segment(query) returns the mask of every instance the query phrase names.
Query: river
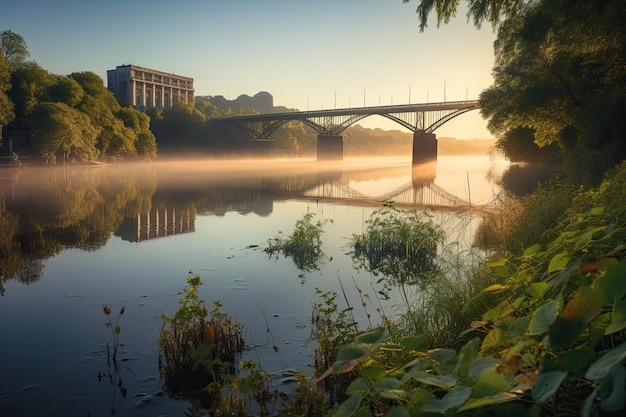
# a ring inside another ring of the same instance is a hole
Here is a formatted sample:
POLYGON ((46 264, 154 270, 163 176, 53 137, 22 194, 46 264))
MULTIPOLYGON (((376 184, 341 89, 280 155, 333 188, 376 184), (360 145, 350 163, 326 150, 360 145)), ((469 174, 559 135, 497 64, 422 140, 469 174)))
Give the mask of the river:
POLYGON ((431 210, 449 229, 450 237, 468 245, 480 217, 480 208, 492 202, 499 189, 493 182, 509 163, 484 156, 440 157, 435 167, 413 169, 408 158, 347 160, 337 163, 318 163, 313 160, 167 162, 112 166, 0 169, 0 318, 0 416, 131 416, 182 415, 190 409, 190 401, 168 394, 159 375, 158 344, 161 316, 175 313, 188 276, 201 276, 200 296, 209 304, 219 300, 224 310, 245 328, 246 356, 274 374, 272 382, 279 390, 290 390, 284 379, 300 369, 310 372, 314 343, 308 343, 311 308, 317 302, 316 289, 339 292, 342 284, 358 321, 365 325, 366 313, 381 307, 389 316, 396 312, 398 299, 376 300, 376 279, 367 272, 355 269, 349 253, 351 235, 363 232, 368 217, 388 199, 403 209, 431 210), (270 257, 263 251, 269 240, 280 232, 290 235, 297 220, 308 212, 323 223, 323 257, 318 269, 302 272, 289 257, 270 257), (112 336, 102 309, 107 304, 115 315, 124 306, 125 312, 119 321, 119 368, 112 371, 106 347, 112 336), (372 304, 362 309, 356 286, 371 295, 372 304), (109 384, 113 371, 116 383, 109 384))

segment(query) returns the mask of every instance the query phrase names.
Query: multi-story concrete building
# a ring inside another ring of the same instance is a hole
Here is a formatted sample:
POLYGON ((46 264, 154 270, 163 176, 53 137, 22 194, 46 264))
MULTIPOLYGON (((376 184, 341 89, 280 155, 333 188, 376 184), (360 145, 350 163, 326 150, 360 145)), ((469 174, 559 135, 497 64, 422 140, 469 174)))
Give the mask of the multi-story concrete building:
POLYGON ((189 104, 193 103, 194 97, 193 78, 172 74, 132 65, 123 65, 107 71, 107 82, 108 88, 120 102, 129 104, 142 111, 152 108, 168 109, 172 107, 178 102, 189 104))

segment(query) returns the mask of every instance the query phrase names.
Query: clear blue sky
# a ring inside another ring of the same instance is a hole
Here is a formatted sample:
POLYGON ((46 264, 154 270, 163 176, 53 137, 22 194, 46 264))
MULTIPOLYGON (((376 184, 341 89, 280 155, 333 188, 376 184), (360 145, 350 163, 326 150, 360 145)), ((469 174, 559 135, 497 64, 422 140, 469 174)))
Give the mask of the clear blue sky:
MULTIPOLYGON (((467 19, 463 9, 451 23, 437 28, 434 16, 425 32, 420 34, 416 12, 417 0, 406 4, 399 0, 188 0, 173 1, 152 0, 3 0, 0 4, 0 31, 9 29, 25 37, 32 59, 49 72, 65 75, 77 71, 93 71, 106 81, 106 71, 119 65, 132 64, 192 77, 197 95, 222 95, 231 100, 242 94, 253 95, 262 90, 273 94, 275 104, 302 110, 409 103, 429 102, 444 101, 460 100, 477 98, 479 93, 492 83, 493 49, 494 33, 488 24, 478 31, 467 19)), ((452 136, 462 139, 491 137, 477 110, 458 117, 436 131, 438 136, 452 136)), ((375 117, 361 121, 366 127, 401 128, 383 118, 375 117)))

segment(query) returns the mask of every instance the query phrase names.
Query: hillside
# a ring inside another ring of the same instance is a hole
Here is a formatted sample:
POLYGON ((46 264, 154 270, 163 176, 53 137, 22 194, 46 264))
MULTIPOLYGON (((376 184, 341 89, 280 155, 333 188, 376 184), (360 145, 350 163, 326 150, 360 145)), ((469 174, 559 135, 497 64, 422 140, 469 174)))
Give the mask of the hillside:
POLYGON ((488 154, 495 144, 495 139, 482 139, 460 140, 448 137, 438 138, 438 155, 477 155, 488 154))

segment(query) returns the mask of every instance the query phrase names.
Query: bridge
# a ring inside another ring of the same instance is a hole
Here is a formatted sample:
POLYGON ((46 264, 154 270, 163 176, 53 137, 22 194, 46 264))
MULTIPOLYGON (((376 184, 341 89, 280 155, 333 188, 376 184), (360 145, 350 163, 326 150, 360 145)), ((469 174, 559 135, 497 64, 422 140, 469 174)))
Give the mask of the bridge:
POLYGON ((283 125, 291 121, 299 121, 309 126, 318 132, 317 145, 317 160, 341 160, 343 156, 343 140, 341 133, 351 125, 369 116, 376 115, 384 117, 394 121, 413 132, 413 164, 436 159, 437 155, 437 143, 434 131, 448 121, 464 113, 478 108, 478 100, 467 100, 446 102, 347 108, 327 110, 301 111, 263 114, 244 116, 237 116, 214 119, 219 123, 230 123, 246 133, 253 141, 264 141, 273 145, 270 140, 270 135, 283 125))

